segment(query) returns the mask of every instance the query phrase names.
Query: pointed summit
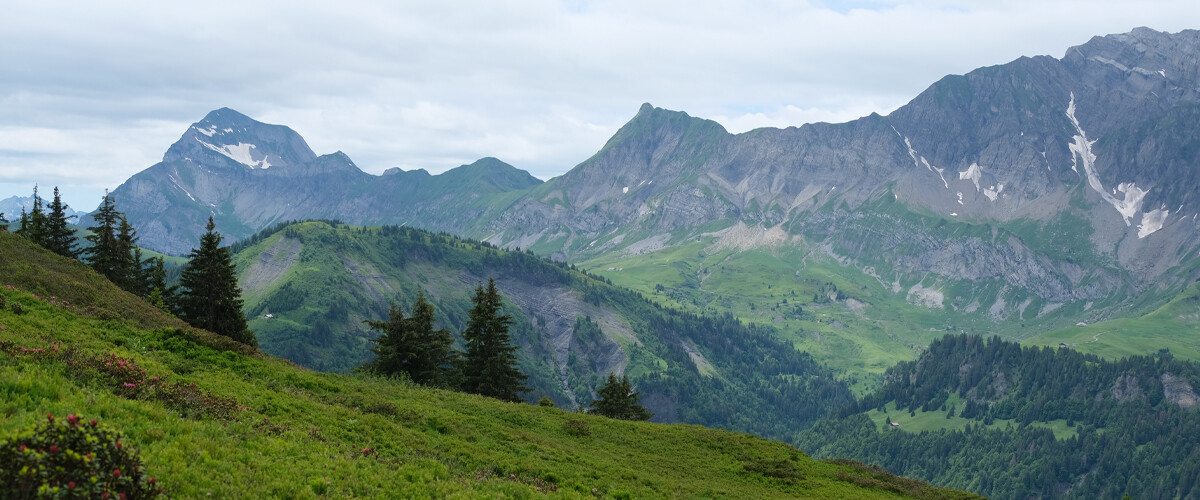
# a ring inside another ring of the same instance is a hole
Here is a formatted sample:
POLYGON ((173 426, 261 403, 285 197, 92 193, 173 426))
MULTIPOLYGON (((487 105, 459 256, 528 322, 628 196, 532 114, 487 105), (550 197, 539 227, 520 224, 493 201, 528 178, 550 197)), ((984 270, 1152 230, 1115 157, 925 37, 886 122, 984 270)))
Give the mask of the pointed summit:
POLYGON ((263 169, 302 165, 310 162, 317 157, 299 134, 285 126, 265 124, 229 108, 220 108, 209 113, 201 120, 193 124, 165 154, 163 161, 167 163, 182 161, 202 164, 207 167, 263 169))

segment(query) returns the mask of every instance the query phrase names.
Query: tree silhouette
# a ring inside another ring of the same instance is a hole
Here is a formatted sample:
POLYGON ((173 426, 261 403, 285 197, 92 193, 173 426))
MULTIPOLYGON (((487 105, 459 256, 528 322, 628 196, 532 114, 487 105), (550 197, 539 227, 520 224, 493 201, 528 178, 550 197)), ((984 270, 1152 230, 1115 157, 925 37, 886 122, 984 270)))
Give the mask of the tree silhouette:
POLYGON ((237 283, 236 272, 229 249, 221 246, 222 236, 215 231, 215 223, 210 215, 205 232, 200 238, 200 249, 193 249, 189 255, 190 260, 181 276, 182 291, 180 301, 181 317, 190 324, 256 347, 257 341, 253 333, 248 328, 242 309, 241 291, 237 283))
POLYGON ((45 223, 45 247, 58 254, 70 258, 78 258, 80 253, 75 238, 75 234, 68 222, 65 212, 66 207, 62 202, 59 189, 55 186, 53 200, 50 206, 50 210, 45 223))
POLYGON ((601 398, 592 401, 589 412, 611 418, 626 420, 649 420, 653 415, 646 408, 639 404, 639 393, 634 391, 626 376, 622 376, 619 380, 614 374, 610 374, 605 385, 596 391, 601 398))
POLYGON ((447 385, 450 377, 449 368, 452 364, 453 358, 450 347, 454 339, 447 329, 434 329, 434 309, 421 292, 412 307, 412 317, 405 318, 403 313, 395 304, 391 305, 388 321, 366 321, 372 328, 382 332, 373 351, 377 357, 364 367, 369 371, 386 375, 407 374, 412 381, 424 385, 447 385))
POLYGON ((511 316, 501 314, 502 302, 493 279, 489 279, 487 288, 477 287, 473 301, 475 305, 469 312, 469 323, 463 334, 467 349, 463 366, 464 383, 462 387, 465 391, 508 401, 520 401, 519 393, 530 390, 523 383, 528 377, 520 371, 517 365, 516 346, 511 346, 508 328, 512 321, 511 316))

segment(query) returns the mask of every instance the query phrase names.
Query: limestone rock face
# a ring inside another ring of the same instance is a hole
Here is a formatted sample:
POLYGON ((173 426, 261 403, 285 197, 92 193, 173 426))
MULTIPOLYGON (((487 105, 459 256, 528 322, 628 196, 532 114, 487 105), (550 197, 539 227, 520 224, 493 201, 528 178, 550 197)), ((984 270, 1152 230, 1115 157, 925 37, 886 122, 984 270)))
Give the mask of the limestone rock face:
POLYGON ((1025 295, 988 299, 974 308, 1009 317, 1036 295, 1040 310, 1075 301, 1112 303, 1156 287, 1170 288, 1198 277, 1185 268, 1200 246, 1200 30, 1168 34, 1140 27, 1129 33, 1099 37, 1067 50, 1063 57, 1035 56, 943 78, 889 116, 872 115, 846 123, 757 130, 733 135, 715 122, 644 104, 601 150, 565 174, 545 183, 492 157, 433 177, 424 171, 390 170, 380 177, 361 172, 344 153, 316 156, 298 135, 286 127, 262 124, 229 109, 216 110, 187 130, 159 163, 136 175, 112 193, 149 248, 181 255, 192 247, 209 213, 232 241, 272 224, 293 219, 329 218, 355 224, 408 224, 538 251, 558 259, 576 260, 611 252, 642 253, 738 228, 775 234, 769 244, 809 244, 849 265, 886 271, 880 280, 911 283, 924 277, 991 284, 1025 295))

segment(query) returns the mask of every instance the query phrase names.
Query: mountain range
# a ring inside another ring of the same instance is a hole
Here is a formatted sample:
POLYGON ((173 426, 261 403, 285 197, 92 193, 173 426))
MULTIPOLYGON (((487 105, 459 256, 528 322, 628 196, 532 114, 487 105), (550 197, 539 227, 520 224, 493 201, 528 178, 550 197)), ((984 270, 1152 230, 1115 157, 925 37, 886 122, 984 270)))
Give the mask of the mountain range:
POLYGON ((853 121, 731 134, 714 122, 646 105, 595 154, 565 174, 545 182, 491 157, 438 174, 393 169, 378 176, 363 172, 342 152, 317 156, 291 128, 260 123, 229 109, 216 110, 189 128, 158 163, 126 181, 112 193, 149 248, 179 255, 191 248, 206 216, 215 214, 220 230, 235 241, 284 219, 329 218, 356 224, 405 224, 482 239, 501 246, 529 248, 560 260, 578 261, 602 255, 648 253, 711 235, 742 247, 797 246, 818 249, 893 286, 913 303, 936 309, 966 310, 1000 320, 1030 320, 1052 314, 1060 326, 1079 318, 1105 319, 1145 292, 1178 290, 1196 277, 1200 201, 1194 177, 1200 126, 1200 75, 1194 62, 1200 53, 1200 32, 1163 33, 1140 27, 1129 33, 1100 37, 1068 50, 1062 58, 1038 56, 944 78, 888 116, 872 115, 853 121), (984 294, 956 295, 963 285, 988 290, 984 294))

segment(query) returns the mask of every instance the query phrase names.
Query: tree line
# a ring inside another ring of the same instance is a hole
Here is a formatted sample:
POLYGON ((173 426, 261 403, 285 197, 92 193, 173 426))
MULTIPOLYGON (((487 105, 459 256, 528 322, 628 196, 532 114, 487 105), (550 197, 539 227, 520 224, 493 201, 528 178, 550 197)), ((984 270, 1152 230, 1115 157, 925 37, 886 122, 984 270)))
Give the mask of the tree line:
POLYGON ((1175 359, 1168 351, 1110 361, 1065 348, 1026 347, 995 338, 959 335, 936 340, 918 360, 898 364, 886 373, 884 386, 839 418, 824 420, 797 436, 797 445, 818 456, 844 456, 880 465, 895 473, 998 498, 1118 498, 1127 493, 1143 499, 1200 498, 1200 408, 1196 408, 1196 389, 1200 387, 1200 365, 1175 359), (888 428, 881 430, 863 411, 890 409, 902 420, 920 411, 943 411, 969 420, 964 429, 914 433, 888 428), (1070 436, 1059 440, 1044 422, 1065 422, 1070 436))
MULTIPOLYGON (((466 350, 460 353, 452 348, 454 340, 450 330, 435 328, 434 306, 427 301, 423 292, 418 294, 407 318, 396 304, 391 305, 387 320, 364 322, 382 334, 374 340, 375 358, 362 366, 362 370, 377 375, 406 377, 418 384, 447 388, 513 402, 522 401, 520 394, 531 390, 523 383, 529 377, 520 370, 516 353, 518 347, 513 345, 508 331, 512 321, 511 315, 502 313, 502 298, 496 287, 494 279, 489 279, 487 286, 477 286, 473 296, 468 323, 462 334, 466 350)), ((652 415, 638 403, 638 395, 625 377, 618 379, 610 373, 607 385, 598 390, 600 398, 592 402, 591 412, 612 418, 632 420, 648 420, 652 415)), ((550 401, 543 398, 543 406, 550 401)))
MULTIPOLYGON (((86 227, 84 239, 89 245, 81 247, 74 228, 68 217, 58 187, 54 188, 53 200, 46 206, 35 185, 33 192, 33 205, 28 211, 23 207, 14 233, 64 257, 81 260, 120 288, 145 299, 163 311, 178 316, 193 326, 211 331, 250 345, 258 345, 241 311, 242 299, 229 247, 221 247, 222 236, 216 232, 213 217, 209 219, 198 249, 193 249, 181 276, 181 286, 168 286, 164 257, 146 257, 137 243, 139 238, 123 213, 117 210, 113 198, 106 192, 99 208, 91 216, 95 225, 86 227)), ((0 214, 0 230, 7 230, 12 224, 0 214)))

